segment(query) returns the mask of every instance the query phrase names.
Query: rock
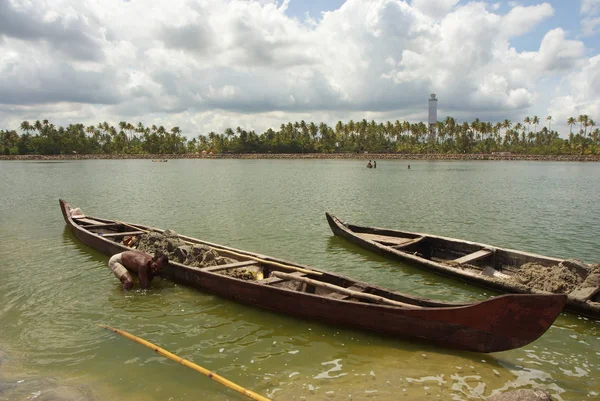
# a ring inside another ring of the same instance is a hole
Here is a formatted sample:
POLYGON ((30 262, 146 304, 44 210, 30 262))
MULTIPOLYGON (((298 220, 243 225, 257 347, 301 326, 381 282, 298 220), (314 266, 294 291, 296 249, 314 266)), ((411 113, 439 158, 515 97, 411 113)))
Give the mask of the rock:
POLYGON ((574 272, 579 275, 579 277, 583 280, 590 274, 591 270, 590 266, 579 260, 575 259, 568 259, 560 263, 559 266, 563 266, 568 268, 569 270, 574 272))
POLYGON ((529 389, 523 389, 519 390, 515 390, 504 393, 488 398, 487 401, 553 401, 549 394, 542 390, 536 389, 537 390, 529 389))
POLYGON ((186 243, 178 238, 172 239, 171 238, 167 240, 167 251, 169 252, 173 252, 178 248, 186 245, 186 243))
POLYGON ((180 263, 185 263, 187 260, 190 253, 192 249, 192 246, 186 245, 182 246, 180 246, 175 249, 174 254, 176 258, 176 260, 180 263))
POLYGON ((578 301, 583 302, 590 300, 600 291, 600 274, 590 274, 582 284, 570 293, 569 292, 569 297, 573 299, 578 301))

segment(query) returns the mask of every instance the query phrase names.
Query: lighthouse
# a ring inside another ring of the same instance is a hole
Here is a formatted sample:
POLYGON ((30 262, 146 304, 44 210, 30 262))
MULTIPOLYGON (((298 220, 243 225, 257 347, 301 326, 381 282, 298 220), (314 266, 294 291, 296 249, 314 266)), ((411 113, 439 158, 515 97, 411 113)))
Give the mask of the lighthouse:
POLYGON ((430 94, 429 103, 428 121, 430 137, 430 141, 435 141, 436 128, 437 118, 437 104, 438 100, 435 93, 430 94))

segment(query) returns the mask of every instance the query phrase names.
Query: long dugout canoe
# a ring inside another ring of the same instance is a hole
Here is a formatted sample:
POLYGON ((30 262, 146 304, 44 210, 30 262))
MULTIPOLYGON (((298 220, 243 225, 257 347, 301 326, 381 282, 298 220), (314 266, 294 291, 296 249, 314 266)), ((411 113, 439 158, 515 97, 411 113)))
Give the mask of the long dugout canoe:
MULTIPOLYGON (((566 302, 566 296, 553 294, 505 295, 474 303, 449 303, 411 296, 315 268, 178 234, 179 239, 194 247, 208 247, 235 262, 229 264, 206 267, 194 267, 172 260, 159 274, 165 278, 246 304, 302 318, 369 331, 406 340, 416 340, 442 347, 485 353, 509 350, 527 345, 545 333, 561 312, 566 302), (252 269, 257 273, 252 280, 229 274, 237 269, 252 269)), ((65 221, 77 238, 85 244, 108 255, 130 250, 130 239, 135 236, 165 233, 159 228, 84 215, 61 199, 60 206, 65 221)))
POLYGON ((458 239, 413 232, 374 227, 361 226, 345 222, 333 215, 326 213, 326 217, 331 229, 334 234, 362 247, 393 259, 400 260, 417 267, 503 293, 530 294, 546 294, 555 293, 541 288, 551 289, 565 287, 559 282, 553 286, 549 283, 554 273, 568 274, 581 283, 569 292, 560 292, 567 296, 566 310, 596 319, 600 319, 600 265, 588 265, 580 261, 571 259, 560 259, 458 239))

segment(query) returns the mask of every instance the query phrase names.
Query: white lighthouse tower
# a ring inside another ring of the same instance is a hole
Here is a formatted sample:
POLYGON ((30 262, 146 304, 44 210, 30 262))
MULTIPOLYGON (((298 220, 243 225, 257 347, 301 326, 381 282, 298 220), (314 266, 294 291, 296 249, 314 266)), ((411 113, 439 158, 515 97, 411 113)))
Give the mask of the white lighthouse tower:
POLYGON ((430 94, 429 103, 428 121, 430 137, 430 141, 435 141, 436 130, 437 116, 437 104, 438 100, 435 93, 430 94))

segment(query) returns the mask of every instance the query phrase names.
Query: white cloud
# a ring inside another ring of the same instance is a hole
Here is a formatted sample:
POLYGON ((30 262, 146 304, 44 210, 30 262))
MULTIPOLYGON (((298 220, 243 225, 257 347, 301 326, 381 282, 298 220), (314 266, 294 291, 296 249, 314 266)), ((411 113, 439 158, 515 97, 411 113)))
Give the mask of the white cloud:
POLYGON ((545 19, 552 16, 554 13, 552 6, 548 3, 544 3, 538 5, 526 7, 522 6, 516 6, 509 11, 509 13, 502 18, 502 30, 510 37, 520 36, 532 30, 538 24, 545 19))
MULTIPOLYGON (((320 21, 303 22, 286 15, 287 2, 231 0, 155 0, 153 8, 140 1, 109 0, 86 2, 70 0, 16 2, 0 0, 0 11, 24 24, 0 26, 0 106, 0 120, 18 125, 19 120, 50 118, 56 122, 141 121, 145 124, 179 125, 191 135, 236 125, 262 130, 299 119, 331 122, 361 118, 420 119, 425 117, 428 93, 435 91, 440 97, 440 115, 451 114, 460 118, 515 118, 525 114, 539 98, 540 89, 546 79, 570 76, 589 67, 582 41, 569 40, 560 27, 546 33, 536 52, 518 52, 511 42, 535 29, 555 12, 548 3, 515 7, 503 16, 495 6, 480 2, 460 3, 456 0, 412 0, 349 0, 338 10, 324 13, 320 21)), ((568 92, 556 97, 574 96, 568 92)), ((573 104, 584 100, 574 97, 573 104)))
POLYGON ((555 97, 551 101, 549 105, 548 112, 560 121, 565 122, 568 117, 576 117, 581 114, 587 114, 596 120, 600 119, 600 99, 597 95, 600 91, 600 54, 591 58, 577 70, 570 73, 566 78, 562 90, 563 94, 555 97))
POLYGON ((583 17, 581 21, 581 31, 584 36, 591 36, 597 33, 600 26, 600 0, 582 0, 580 12, 583 17))
POLYGON ((581 14, 585 15, 586 14, 595 14, 600 13, 600 0, 582 0, 581 3, 581 14))
POLYGON ((433 18, 437 19, 441 18, 451 11, 454 6, 460 1, 458 0, 412 0, 412 6, 421 12, 433 18))

